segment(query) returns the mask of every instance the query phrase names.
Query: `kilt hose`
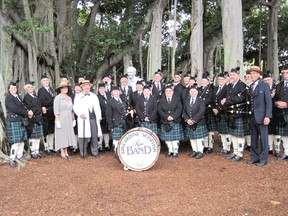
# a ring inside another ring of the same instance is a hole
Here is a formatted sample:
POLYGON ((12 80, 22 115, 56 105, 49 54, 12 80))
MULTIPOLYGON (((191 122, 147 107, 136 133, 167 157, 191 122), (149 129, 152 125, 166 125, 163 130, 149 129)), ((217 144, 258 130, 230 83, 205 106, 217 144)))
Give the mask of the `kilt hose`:
POLYGON ((192 130, 187 124, 186 127, 186 131, 188 136, 190 140, 194 140, 203 138, 208 136, 208 132, 207 127, 206 125, 201 125, 197 126, 195 130, 192 130))
POLYGON ((158 134, 158 130, 157 123, 151 122, 141 122, 140 125, 141 127, 148 128, 149 129, 157 135, 158 134))
POLYGON ((43 126, 40 124, 41 125, 34 123, 33 127, 33 131, 30 137, 31 138, 42 138, 44 135, 43 130, 43 126))
POLYGON ((231 134, 233 136, 240 137, 244 137, 246 135, 247 131, 247 123, 245 119, 241 117, 234 119, 235 123, 235 129, 229 128, 229 134, 231 134))
POLYGON ((23 142, 21 141, 27 140, 27 133, 26 129, 22 124, 22 122, 6 122, 6 134, 8 143, 12 143, 11 144, 16 143, 23 142))
POLYGON ((184 139, 184 135, 183 128, 181 123, 174 122, 170 122, 171 128, 171 130, 170 131, 166 131, 163 124, 161 124, 161 128, 160 135, 161 140, 166 141, 178 141, 184 139))

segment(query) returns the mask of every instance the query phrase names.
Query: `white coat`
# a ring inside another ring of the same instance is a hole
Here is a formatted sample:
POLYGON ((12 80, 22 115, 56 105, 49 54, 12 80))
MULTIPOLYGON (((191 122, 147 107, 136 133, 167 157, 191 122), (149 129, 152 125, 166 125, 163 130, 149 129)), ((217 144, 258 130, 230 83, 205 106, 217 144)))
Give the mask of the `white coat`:
POLYGON ((90 138, 91 136, 90 124, 89 113, 89 109, 91 112, 93 108, 96 116, 96 120, 98 129, 98 137, 102 136, 102 132, 100 124, 100 121, 102 117, 101 112, 100 104, 98 98, 95 94, 91 92, 89 94, 91 95, 87 96, 84 96, 86 95, 82 92, 75 96, 74 104, 73 109, 75 113, 78 117, 78 137, 81 138, 90 138), (83 114, 87 117, 85 120, 79 117, 83 114), (85 130, 84 129, 84 122, 85 124, 85 130), (84 130, 86 134, 84 134, 84 130))

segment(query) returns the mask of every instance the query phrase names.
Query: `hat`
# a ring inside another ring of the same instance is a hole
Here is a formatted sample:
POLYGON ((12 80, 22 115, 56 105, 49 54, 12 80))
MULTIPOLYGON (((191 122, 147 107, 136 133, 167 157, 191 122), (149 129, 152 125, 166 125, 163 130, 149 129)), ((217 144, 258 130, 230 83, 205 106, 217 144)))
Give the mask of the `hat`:
POLYGON ((189 90, 190 91, 192 89, 196 89, 198 91, 197 87, 197 83, 195 86, 195 84, 191 86, 189 90))
POLYGON ((261 67, 256 66, 252 66, 245 72, 248 74, 250 74, 251 71, 254 71, 259 73, 260 75, 264 73, 263 72, 260 68, 261 67))
POLYGON ((127 78, 127 74, 124 74, 120 76, 120 79, 125 78, 127 78))
POLYGON ((25 82, 25 84, 24 89, 25 89, 29 86, 34 86, 34 82, 29 80, 25 82))
POLYGON ((68 87, 71 86, 67 83, 69 82, 62 81, 59 86, 56 90, 57 91, 58 91, 62 88, 64 87, 68 87))
POLYGON ((266 71, 268 72, 262 75, 263 79, 267 78, 271 78, 272 76, 270 72, 271 71, 266 71))
POLYGON ((173 84, 171 83, 167 83, 165 86, 165 90, 168 89, 172 89, 173 91, 173 84))
POLYGON ((118 86, 112 86, 111 88, 111 92, 114 90, 120 90, 118 86))
POLYGON ((99 83, 98 86, 98 88, 103 87, 105 88, 105 84, 103 83, 99 83))
POLYGON ((288 64, 286 64, 283 68, 283 70, 288 70, 288 64))
POLYGON ((66 74, 62 74, 61 73, 60 78, 64 78, 68 79, 67 75, 66 74))
POLYGON ((84 80, 83 82, 82 80, 81 87, 82 87, 87 84, 90 85, 91 88, 93 86, 91 82, 89 81, 91 80, 84 80))
POLYGON ((202 79, 206 79, 209 80, 209 78, 208 78, 210 74, 208 71, 204 73, 203 72, 202 79))
POLYGON ((181 77, 182 75, 182 71, 177 71, 179 72, 176 72, 174 76, 178 75, 179 76, 181 77))
POLYGON ((162 76, 162 73, 161 69, 159 69, 153 74, 155 75, 160 74, 158 75, 162 76))
POLYGON ((239 74, 240 74, 240 67, 235 67, 237 68, 233 68, 230 70, 230 74, 232 72, 239 74))
POLYGON ((17 83, 13 81, 10 81, 9 86, 17 86, 17 83))
POLYGON ((45 74, 47 73, 44 73, 43 75, 42 73, 41 80, 49 77, 45 74))
POLYGON ((191 77, 190 74, 191 73, 185 73, 183 76, 183 78, 187 77, 191 77))
POLYGON ((143 82, 143 80, 139 80, 135 83, 138 84, 144 85, 143 82))
POLYGON ((149 89, 149 91, 151 86, 147 85, 145 85, 143 89, 144 90, 145 89, 149 89))
POLYGON ((217 76, 219 77, 226 78, 227 74, 221 73, 217 76))

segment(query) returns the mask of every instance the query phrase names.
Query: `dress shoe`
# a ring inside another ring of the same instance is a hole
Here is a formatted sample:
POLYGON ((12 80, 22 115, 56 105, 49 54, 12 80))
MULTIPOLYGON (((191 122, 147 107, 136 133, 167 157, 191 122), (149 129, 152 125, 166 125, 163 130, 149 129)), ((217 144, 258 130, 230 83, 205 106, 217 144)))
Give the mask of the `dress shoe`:
POLYGON ((189 157, 196 157, 197 153, 198 152, 193 151, 193 152, 189 154, 189 157))
POLYGON ((174 158, 178 157, 178 153, 173 153, 172 158, 174 158))
POLYGON ((111 151, 110 147, 105 147, 105 151, 111 151))
POLYGON ((273 154, 273 150, 269 150, 268 154, 272 155, 273 154))
POLYGON ((230 160, 234 158, 235 157, 237 156, 234 154, 230 154, 230 155, 225 158, 229 160, 230 160))
POLYGON ((252 148, 246 144, 245 143, 244 150, 246 150, 250 152, 250 148, 252 148))
POLYGON ((16 167, 16 161, 11 159, 10 160, 9 165, 11 165, 9 166, 13 168, 16 167))
POLYGON ((247 162, 249 163, 247 164, 256 164, 260 162, 259 160, 255 161, 251 160, 247 162))
POLYGON ((243 160, 243 157, 241 157, 237 155, 237 156, 234 157, 230 160, 233 162, 239 162, 243 160))
POLYGON ((44 158, 45 156, 39 153, 37 154, 39 158, 44 158))
POLYGON ((167 157, 171 157, 173 154, 174 153, 170 152, 167 154, 167 157))
POLYGON ((54 155, 54 153, 52 152, 53 151, 47 150, 45 151, 47 155, 54 155))
POLYGON ((203 153, 200 152, 199 151, 195 157, 197 159, 199 159, 203 157, 203 153))
POLYGON ((101 148, 99 148, 98 151, 101 152, 104 150, 101 148))
POLYGON ((221 150, 221 151, 217 153, 218 155, 225 156, 230 154, 230 151, 225 150, 221 150))
POLYGON ((213 149, 212 148, 208 148, 206 151, 207 154, 208 152, 208 154, 213 152, 213 149))
POLYGON ((267 165, 267 162, 259 162, 255 164, 258 166, 263 166, 267 165))
POLYGON ((276 153, 275 151, 274 155, 277 159, 281 157, 280 153, 276 153))
POLYGON ((35 154, 31 154, 31 158, 36 159, 40 159, 41 157, 39 155, 34 153, 35 154))
POLYGON ((21 158, 16 158, 20 161, 23 162, 23 163, 27 161, 27 160, 23 155, 21 158))
POLYGON ((282 157, 277 158, 277 160, 288 160, 288 156, 284 154, 282 157))

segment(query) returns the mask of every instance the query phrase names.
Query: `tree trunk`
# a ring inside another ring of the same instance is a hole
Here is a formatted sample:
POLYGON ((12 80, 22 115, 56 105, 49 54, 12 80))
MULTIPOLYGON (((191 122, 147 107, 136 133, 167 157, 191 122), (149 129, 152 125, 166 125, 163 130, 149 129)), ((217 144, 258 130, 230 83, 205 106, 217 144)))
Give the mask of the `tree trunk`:
POLYGON ((161 66, 161 60, 162 54, 161 50, 162 32, 162 22, 163 12, 169 1, 165 0, 159 0, 156 6, 154 7, 153 12, 153 19, 151 28, 150 32, 149 43, 147 64, 148 80, 152 79, 153 77, 153 73, 157 71, 161 66))
POLYGON ((177 0, 174 0, 174 3, 173 18, 174 23, 173 28, 174 28, 173 31, 173 37, 172 48, 171 65, 171 77, 174 77, 175 71, 175 62, 176 46, 176 30, 177 22, 176 24, 177 8, 177 0))
POLYGON ((241 0, 222 0, 222 25, 223 33, 224 55, 224 71, 230 71, 231 68, 240 67, 240 73, 242 79, 244 78, 243 69, 243 39, 242 16, 242 4, 241 0))
POLYGON ((271 71, 273 74, 273 80, 277 80, 279 75, 278 60, 278 20, 277 15, 278 17, 279 0, 271 0, 269 6, 268 4, 269 11, 269 15, 267 27, 268 36, 267 34, 268 39, 267 50, 267 71, 271 71))
POLYGON ((123 66, 124 64, 123 74, 126 74, 127 69, 129 66, 133 66, 132 63, 132 56, 127 54, 123 56, 123 66))
POLYGON ((191 74, 197 74, 197 78, 198 84, 200 81, 202 76, 203 70, 203 1, 201 0, 192 0, 192 8, 191 15, 192 13, 191 22, 191 36, 190 40, 191 66, 191 74))

